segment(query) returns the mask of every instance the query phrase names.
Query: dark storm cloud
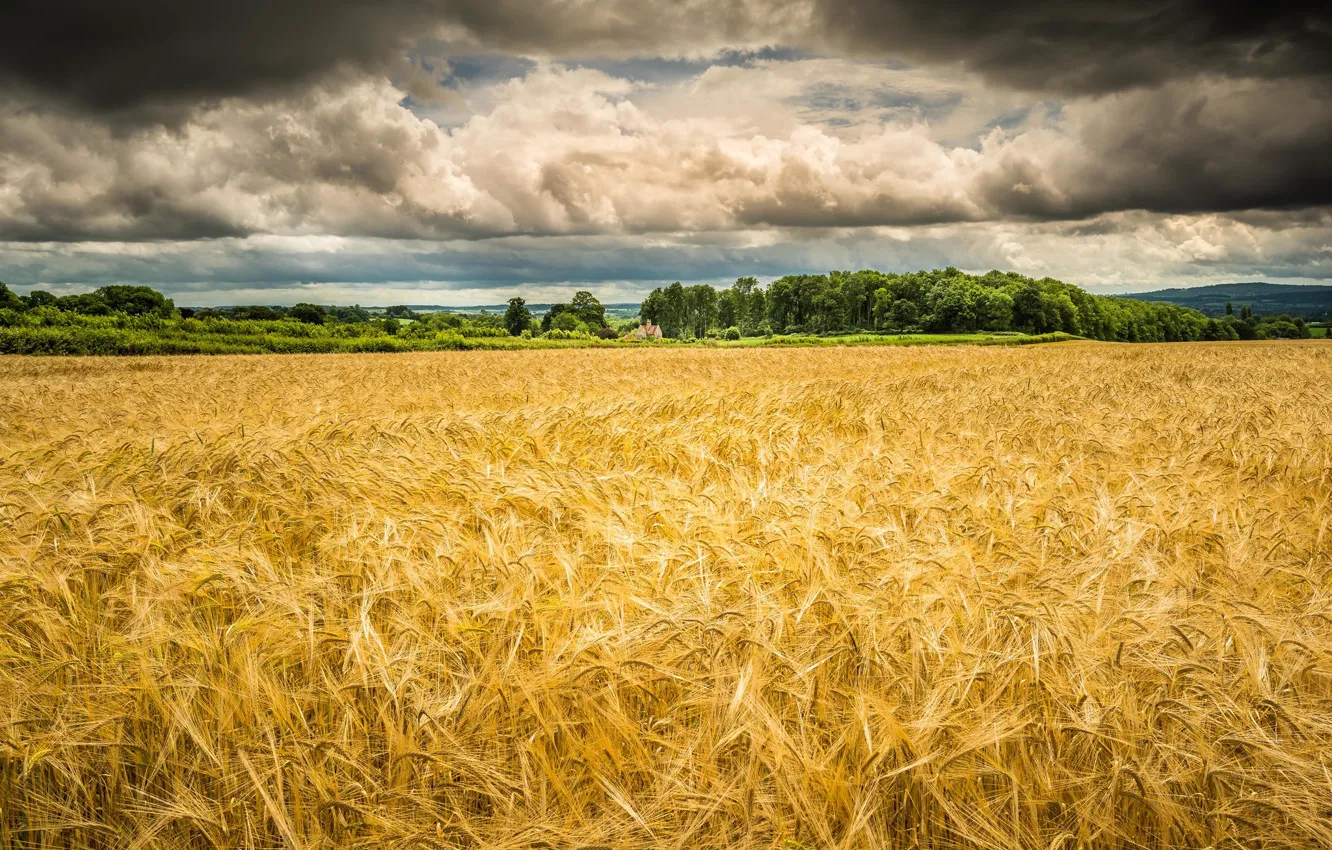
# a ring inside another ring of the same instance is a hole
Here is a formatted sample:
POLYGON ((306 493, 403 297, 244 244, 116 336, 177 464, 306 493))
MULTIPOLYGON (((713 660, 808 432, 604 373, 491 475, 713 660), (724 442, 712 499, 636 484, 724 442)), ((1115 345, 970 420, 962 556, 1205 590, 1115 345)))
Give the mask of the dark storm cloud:
POLYGON ((19 0, 5 13, 6 23, 0 30, 0 70, 12 79, 93 109, 118 110, 176 100, 190 101, 249 93, 307 80, 341 66, 383 69, 416 28, 433 25, 429 5, 415 2, 323 2, 319 0, 230 0, 216 3, 181 0, 128 0, 119 3, 96 0, 19 0))
POLYGON ((1251 209, 1288 209, 1332 203, 1332 91, 1312 81, 1263 81, 1237 85, 1229 82, 1181 83, 1070 104, 1064 114, 1064 134, 1035 132, 1016 137, 992 156, 992 164, 978 186, 987 207, 1009 214, 1053 219, 1089 217, 1106 211, 1140 209, 1166 213, 1230 212, 1251 209))
POLYGON ((209 3, 174 0, 20 0, 9 5, 0 32, 0 71, 12 85, 28 85, 98 110, 124 110, 165 103, 248 94, 305 82, 341 68, 409 73, 401 55, 421 40, 441 35, 493 49, 559 56, 668 56, 727 48, 779 44, 925 62, 960 63, 999 84, 1061 94, 1106 92, 1202 74, 1254 77, 1326 74, 1332 67, 1332 18, 1323 2, 1234 3, 1211 0, 1083 0, 1031 0, 960 4, 923 0, 679 0, 667 4, 653 0, 243 0, 209 3))
POLYGON ((921 61, 959 62, 993 82, 1029 90, 1065 94, 1102 93, 1206 74, 1240 77, 1274 77, 1325 74, 1332 70, 1332 14, 1325 2, 1219 2, 1215 0, 1017 0, 966 4, 919 0, 819 0, 813 22, 827 42, 869 54, 889 51, 921 61))
POLYGON ((691 43, 717 47, 748 40, 747 33, 767 30, 758 23, 766 18, 779 25, 787 16, 746 0, 684 0, 667 4, 638 0, 531 2, 512 0, 235 0, 213 3, 182 0, 19 0, 7 10, 0 32, 0 75, 95 110, 124 111, 165 103, 252 94, 303 83, 340 69, 408 73, 402 53, 424 39, 448 34, 485 47, 550 54, 584 51, 621 54, 652 53, 663 43, 672 53, 691 43))

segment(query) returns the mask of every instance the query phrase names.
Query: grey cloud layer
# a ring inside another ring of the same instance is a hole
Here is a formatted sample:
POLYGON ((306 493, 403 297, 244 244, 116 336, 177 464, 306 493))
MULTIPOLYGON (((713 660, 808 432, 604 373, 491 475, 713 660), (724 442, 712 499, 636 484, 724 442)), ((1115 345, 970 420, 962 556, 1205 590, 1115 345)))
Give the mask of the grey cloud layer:
POLYGON ((650 240, 619 236, 509 237, 490 241, 433 243, 325 237, 259 237, 168 243, 0 243, 0 265, 20 291, 36 286, 78 292, 104 284, 130 281, 152 284, 176 295, 181 304, 288 303, 311 299, 342 303, 496 303, 517 292, 532 300, 565 298, 576 288, 590 288, 610 301, 634 301, 656 282, 678 279, 722 281, 747 273, 767 278, 793 272, 866 267, 893 269, 939 268, 949 264, 978 271, 996 267, 1072 280, 1106 293, 1150 289, 1163 285, 1260 278, 1287 279, 1332 278, 1332 211, 1256 216, 1164 216, 1141 213, 1113 214, 1088 223, 993 223, 894 229, 732 233, 706 238, 666 237, 650 240))
MULTIPOLYGON (((267 233, 438 239, 533 234, 708 232, 760 227, 906 226, 1011 219, 1078 219, 1118 210, 1195 213, 1332 204, 1332 161, 1325 155, 1332 119, 1326 93, 1311 83, 1209 81, 1069 101, 1055 117, 1037 117, 1018 129, 988 131, 975 149, 940 143, 921 122, 872 123, 846 131, 805 122, 797 109, 765 135, 745 115, 681 114, 678 102, 662 117, 637 101, 655 93, 596 71, 545 66, 498 88, 493 109, 450 131, 404 108, 401 92, 382 80, 320 86, 277 100, 232 99, 196 109, 178 126, 116 130, 94 119, 10 103, 0 113, 0 238, 40 240, 189 238, 267 233)), ((689 84, 686 98, 749 96, 759 113, 778 109, 763 100, 762 86, 776 74, 753 68, 712 72, 689 84)), ((774 105, 790 90, 786 82, 775 81, 774 105)))

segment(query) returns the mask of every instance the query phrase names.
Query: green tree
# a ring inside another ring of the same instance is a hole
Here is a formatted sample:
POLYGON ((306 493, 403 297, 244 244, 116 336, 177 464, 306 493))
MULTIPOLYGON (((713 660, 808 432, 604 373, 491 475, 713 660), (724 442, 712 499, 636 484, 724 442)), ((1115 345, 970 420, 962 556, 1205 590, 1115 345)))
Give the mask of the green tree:
POLYGON ((507 309, 504 316, 504 325, 511 336, 517 337, 521 335, 523 331, 530 328, 532 317, 530 310, 526 307, 525 300, 519 296, 509 299, 507 309))
POLYGON ((859 329, 872 329, 876 326, 875 307, 875 296, 878 289, 885 288, 886 276, 870 270, 862 270, 844 276, 841 284, 843 300, 846 312, 845 322, 848 327, 859 329))
POLYGON ((154 314, 167 317, 174 312, 174 303, 157 291, 145 286, 113 285, 100 288, 93 293, 102 299, 113 313, 123 313, 129 315, 139 315, 154 314))
POLYGON ((728 288, 719 293, 717 297, 717 322, 719 327, 730 327, 738 324, 740 315, 739 298, 734 288, 728 288))
POLYGON ((739 277, 728 291, 732 294, 735 314, 733 323, 743 330, 754 327, 764 319, 763 298, 763 291, 759 286, 758 280, 751 276, 739 277))
POLYGON ((984 289, 964 276, 941 281, 929 292, 930 303, 929 324, 931 329, 944 332, 966 332, 975 331, 980 323, 979 301, 984 289))
POLYGON ((357 305, 349 307, 336 306, 328 309, 328 314, 341 323, 352 324, 359 324, 367 322, 371 319, 369 312, 357 305))
POLYGON ((1062 292, 1048 294, 1048 297, 1058 316, 1058 325, 1054 330, 1061 330, 1066 333, 1073 334, 1080 334, 1081 330, 1078 318, 1078 313, 1075 305, 1067 293, 1062 292))
POLYGON ((795 295, 790 277, 783 277, 772 282, 766 290, 766 318, 773 332, 779 334, 783 333, 794 312, 795 295))
POLYGON ((570 309, 578 320, 592 328, 606 327, 605 308, 590 292, 580 291, 575 294, 570 304, 570 309))
MULTIPOLYGON (((22 298, 24 306, 28 309, 32 309, 40 307, 54 306, 57 300, 56 296, 48 292, 40 290, 34 290, 22 298)), ((0 300, 4 300, 1 296, 0 300)))
POLYGON ((581 323, 572 311, 565 310, 554 316, 551 323, 551 329, 565 331, 575 331, 579 329, 581 323))
POLYGON ((85 315, 110 315, 113 311, 103 298, 95 293, 86 293, 84 294, 58 297, 55 304, 56 308, 62 311, 85 315))
POLYGON ((831 285, 828 276, 800 274, 786 277, 790 290, 790 296, 787 302, 787 322, 802 329, 811 323, 823 324, 815 321, 820 310, 835 311, 840 303, 840 292, 834 299, 823 297, 831 285))
POLYGON ((873 293, 873 321, 875 329, 884 329, 890 324, 893 299, 892 295, 886 287, 880 287, 873 293))
POLYGON ((655 288, 641 304, 639 315, 642 322, 660 325, 666 313, 668 307, 664 293, 661 288, 655 288))
POLYGON ((324 307, 308 303, 297 303, 288 312, 289 317, 305 324, 325 324, 328 314, 324 307))
POLYGON ((821 333, 827 333, 843 329, 846 310, 844 294, 838 280, 826 279, 827 283, 815 287, 811 294, 811 312, 809 317, 814 330, 821 333))
MULTIPOLYGON (((742 318, 741 329, 746 335, 757 333, 766 326, 767 306, 767 295, 764 289, 758 288, 756 284, 746 299, 747 307, 742 318)), ((767 333, 772 332, 769 326, 767 333)))
POLYGON ((712 286, 705 284, 699 284, 688 288, 685 292, 686 318, 687 328, 694 337, 701 338, 705 336, 715 320, 717 308, 717 292, 712 286))
POLYGON ((681 282, 675 281, 664 289, 665 312, 660 323, 664 337, 676 338, 682 336, 686 326, 687 316, 687 310, 685 290, 681 282))
POLYGON ((541 320, 541 331, 544 332, 551 330, 555 319, 570 310, 569 305, 561 303, 553 304, 541 320))
POLYGON ((907 298, 903 298, 892 301, 891 315, 892 327, 901 330, 914 326, 918 320, 920 311, 915 302, 907 298))
POLYGON ((269 321, 282 319, 284 314, 281 310, 261 305, 238 306, 229 311, 232 318, 246 320, 262 320, 269 321))
POLYGON ((0 309, 8 309, 19 310, 24 309, 25 305, 23 300, 9 289, 3 282, 0 282, 0 309))
POLYGON ((1013 300, 1005 291, 998 289, 984 289, 978 296, 977 301, 978 327, 988 330, 1004 331, 1010 328, 1012 324, 1013 312, 1013 300))
MULTIPOLYGON (((39 306, 56 306, 56 296, 42 289, 34 289, 20 299, 23 303, 24 308, 29 310, 39 308, 39 306)), ((0 301, 5 300, 1 296, 0 301)))

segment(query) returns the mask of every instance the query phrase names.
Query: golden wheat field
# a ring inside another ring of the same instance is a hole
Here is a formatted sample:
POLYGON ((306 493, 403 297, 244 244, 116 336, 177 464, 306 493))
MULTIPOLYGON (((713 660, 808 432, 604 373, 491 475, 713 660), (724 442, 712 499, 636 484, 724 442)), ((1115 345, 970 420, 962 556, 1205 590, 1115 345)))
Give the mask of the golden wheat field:
POLYGON ((183 848, 1192 848, 1332 847, 1332 344, 1315 343, 517 352, 240 358, 0 359, 0 847, 183 848))

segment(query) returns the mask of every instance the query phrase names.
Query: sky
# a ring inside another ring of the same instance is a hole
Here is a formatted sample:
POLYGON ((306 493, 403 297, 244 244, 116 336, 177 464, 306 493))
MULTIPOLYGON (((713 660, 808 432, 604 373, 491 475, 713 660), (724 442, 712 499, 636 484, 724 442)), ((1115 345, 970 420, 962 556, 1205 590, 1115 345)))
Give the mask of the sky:
POLYGON ((165 0, 17 0, 0 31, 0 279, 22 294, 36 287, 64 295, 112 283, 147 283, 189 306, 250 303, 494 304, 517 294, 544 303, 586 288, 606 302, 637 301, 654 286, 845 269, 995 268, 1063 279, 1102 294, 1248 280, 1332 282, 1332 14, 1324 3, 1121 0, 952 3, 935 0, 234 0, 218 4, 165 0))

